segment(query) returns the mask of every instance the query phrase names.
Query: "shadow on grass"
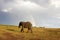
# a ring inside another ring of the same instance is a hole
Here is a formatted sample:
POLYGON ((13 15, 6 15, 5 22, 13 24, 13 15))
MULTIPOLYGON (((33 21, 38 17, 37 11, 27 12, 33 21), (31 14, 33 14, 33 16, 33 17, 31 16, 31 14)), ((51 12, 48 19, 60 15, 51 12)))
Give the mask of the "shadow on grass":
POLYGON ((12 31, 17 31, 12 29, 7 29, 7 30, 12 31))

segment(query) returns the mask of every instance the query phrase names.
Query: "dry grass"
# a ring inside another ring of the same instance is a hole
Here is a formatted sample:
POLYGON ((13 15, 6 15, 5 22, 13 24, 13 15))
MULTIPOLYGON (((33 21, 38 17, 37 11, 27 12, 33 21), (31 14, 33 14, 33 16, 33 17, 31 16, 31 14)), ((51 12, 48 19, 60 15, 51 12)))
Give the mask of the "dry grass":
POLYGON ((0 40, 60 40, 60 28, 33 28, 33 33, 26 33, 27 29, 23 29, 26 31, 24 32, 20 32, 20 28, 19 28, 16 26, 3 25, 0 25, 0 40))

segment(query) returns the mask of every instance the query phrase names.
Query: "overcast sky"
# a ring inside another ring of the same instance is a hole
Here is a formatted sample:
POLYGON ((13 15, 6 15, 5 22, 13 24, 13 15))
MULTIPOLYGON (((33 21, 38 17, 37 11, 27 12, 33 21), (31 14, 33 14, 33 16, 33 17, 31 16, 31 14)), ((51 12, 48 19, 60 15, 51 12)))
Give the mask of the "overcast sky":
POLYGON ((32 22, 33 26, 44 26, 48 28, 60 28, 60 0, 0 0, 0 24, 4 24, 15 25, 19 25, 17 24, 21 21, 28 21, 32 22))

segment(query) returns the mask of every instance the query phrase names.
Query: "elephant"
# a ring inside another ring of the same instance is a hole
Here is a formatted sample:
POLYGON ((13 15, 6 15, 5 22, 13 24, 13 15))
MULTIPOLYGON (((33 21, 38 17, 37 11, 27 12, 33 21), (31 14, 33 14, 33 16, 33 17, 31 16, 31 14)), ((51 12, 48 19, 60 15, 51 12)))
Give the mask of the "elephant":
POLYGON ((28 33, 30 29, 31 33, 32 33, 32 26, 31 22, 25 22, 21 21, 20 23, 19 21, 19 27, 18 25, 19 28, 22 27, 21 30, 21 32, 24 32, 24 28, 28 28, 28 32, 27 30, 28 33))

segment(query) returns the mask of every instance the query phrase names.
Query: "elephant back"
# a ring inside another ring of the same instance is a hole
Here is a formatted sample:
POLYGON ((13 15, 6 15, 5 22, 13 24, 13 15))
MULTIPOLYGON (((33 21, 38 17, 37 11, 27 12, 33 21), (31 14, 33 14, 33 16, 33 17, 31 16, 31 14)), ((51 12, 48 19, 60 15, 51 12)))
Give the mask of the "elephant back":
POLYGON ((25 22, 24 24, 24 28, 31 27, 33 25, 29 22, 25 22))

